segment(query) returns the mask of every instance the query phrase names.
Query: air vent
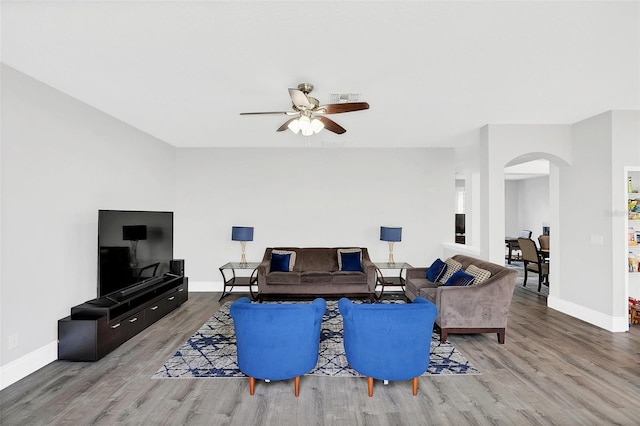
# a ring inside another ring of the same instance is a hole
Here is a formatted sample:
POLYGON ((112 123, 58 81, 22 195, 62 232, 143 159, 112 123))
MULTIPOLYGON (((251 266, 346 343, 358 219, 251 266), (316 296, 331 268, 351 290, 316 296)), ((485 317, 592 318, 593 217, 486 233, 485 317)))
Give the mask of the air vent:
POLYGON ((339 103, 354 102, 358 101, 360 94, 356 93, 330 93, 330 103, 339 103))

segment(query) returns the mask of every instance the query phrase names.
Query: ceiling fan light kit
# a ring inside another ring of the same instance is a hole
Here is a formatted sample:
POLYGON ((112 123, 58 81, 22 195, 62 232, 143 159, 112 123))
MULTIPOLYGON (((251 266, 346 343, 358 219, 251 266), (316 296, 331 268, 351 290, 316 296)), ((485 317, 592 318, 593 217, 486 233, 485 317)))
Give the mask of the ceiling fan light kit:
POLYGON ((313 89, 313 85, 309 83, 300 83, 297 89, 289 88, 289 94, 292 101, 292 107, 293 111, 269 112, 256 112, 240 113, 240 115, 275 114, 294 116, 275 130, 279 132, 288 129, 296 134, 300 133, 304 136, 310 136, 318 133, 325 128, 330 131, 337 134, 344 134, 346 130, 334 121, 325 116, 325 114, 333 114, 364 110, 369 108, 369 104, 365 102, 345 102, 333 103, 324 105, 320 105, 317 99, 308 95, 313 89))
POLYGON ((305 136, 310 136, 319 132, 324 128, 324 124, 317 118, 310 119, 308 115, 304 115, 297 119, 290 120, 287 126, 289 130, 296 134, 300 132, 305 136))

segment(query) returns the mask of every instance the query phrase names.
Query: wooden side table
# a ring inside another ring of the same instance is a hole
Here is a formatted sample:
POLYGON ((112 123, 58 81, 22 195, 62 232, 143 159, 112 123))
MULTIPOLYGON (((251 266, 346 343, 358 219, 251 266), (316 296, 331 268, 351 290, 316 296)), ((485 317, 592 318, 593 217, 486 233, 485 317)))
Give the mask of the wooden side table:
POLYGON ((230 294, 234 286, 240 286, 249 287, 249 292, 253 301, 255 298, 251 287, 257 284, 257 268, 260 262, 249 262, 245 263, 235 262, 229 262, 218 268, 223 277, 223 281, 224 285, 222 294, 218 301, 220 301, 226 296, 230 294), (236 270, 247 271, 251 270, 250 276, 236 276, 236 270), (231 276, 228 279, 224 271, 230 271, 231 276), (227 286, 230 289, 227 291, 227 286))
POLYGON ((401 287, 403 295, 405 293, 406 269, 412 267, 411 265, 405 262, 397 262, 393 263, 383 262, 375 262, 377 276, 376 285, 381 285, 381 293, 375 297, 379 300, 384 296, 385 287, 401 287), (397 276, 389 276, 385 277, 381 270, 395 270, 399 271, 397 276), (404 271, 405 276, 402 275, 404 271))

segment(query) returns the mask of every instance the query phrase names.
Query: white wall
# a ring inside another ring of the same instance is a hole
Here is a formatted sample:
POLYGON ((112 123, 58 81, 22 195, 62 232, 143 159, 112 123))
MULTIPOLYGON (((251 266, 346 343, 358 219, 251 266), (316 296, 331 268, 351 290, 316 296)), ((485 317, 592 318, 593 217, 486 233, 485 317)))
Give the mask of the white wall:
POLYGON ((260 261, 267 246, 366 246, 373 261, 387 261, 388 244, 379 240, 380 225, 403 227, 402 241, 395 244, 394 253, 396 261, 406 261, 415 265, 427 265, 442 254, 442 243, 454 241, 455 180, 452 149, 373 149, 295 148, 290 149, 180 149, 178 153, 178 171, 176 225, 180 230, 177 234, 175 255, 186 260, 185 268, 190 278, 190 289, 220 289, 222 279, 217 268, 228 261, 240 261, 240 243, 231 241, 231 226, 236 225, 255 227, 254 241, 247 243, 247 258, 251 261, 260 261))
POLYGON ((72 306, 96 297, 97 257, 97 209, 174 210, 175 194, 175 149, 156 139, 104 114, 9 67, 2 65, 2 214, 1 301, 1 337, 0 364, 3 387, 57 358, 57 320, 68 315, 72 306))
POLYGON ((549 195, 549 176, 536 177, 538 178, 524 179, 519 181, 520 190, 519 191, 520 195, 518 200, 520 221, 524 229, 532 230, 532 237, 535 241, 543 231, 542 227, 545 222, 550 222, 549 195))
MULTIPOLYGON (((573 162, 571 167, 560 167, 559 172, 560 195, 559 200, 559 229, 562 233, 561 249, 557 260, 562 267, 558 268, 561 285, 557 297, 549 299, 549 306, 613 331, 625 331, 628 327, 626 303, 626 277, 625 225, 624 214, 626 203, 625 192, 626 166, 638 166, 640 162, 640 116, 638 112, 617 111, 604 113, 577 123, 573 126, 573 162)), ((556 226, 552 224, 551 236, 555 235, 556 226)))
POLYGON ((505 183, 505 236, 519 236, 520 230, 524 229, 521 224, 519 214, 519 192, 521 189, 519 183, 521 181, 513 180, 506 180, 505 183))
POLYGON ((549 197, 549 176, 540 177, 516 180, 509 180, 505 182, 505 236, 518 236, 521 230, 531 230, 533 239, 537 241, 537 237, 542 234, 542 226, 543 222, 550 222, 549 197))

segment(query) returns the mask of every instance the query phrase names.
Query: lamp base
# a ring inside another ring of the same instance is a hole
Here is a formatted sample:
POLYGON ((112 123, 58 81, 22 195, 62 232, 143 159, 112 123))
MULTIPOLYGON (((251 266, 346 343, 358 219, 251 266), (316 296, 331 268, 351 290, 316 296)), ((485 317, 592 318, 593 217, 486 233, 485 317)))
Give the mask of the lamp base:
POLYGON ((241 244, 242 251, 241 256, 240 266, 244 267, 248 264, 247 263, 245 252, 246 242, 242 241, 241 244))
POLYGON ((389 242, 389 255, 388 262, 389 266, 395 266, 395 262, 393 254, 393 247, 394 243, 393 242, 389 242))
POLYGON ((137 268, 139 264, 137 257, 137 245, 138 241, 136 240, 131 240, 130 243, 131 247, 130 256, 130 267, 133 268, 137 268))

